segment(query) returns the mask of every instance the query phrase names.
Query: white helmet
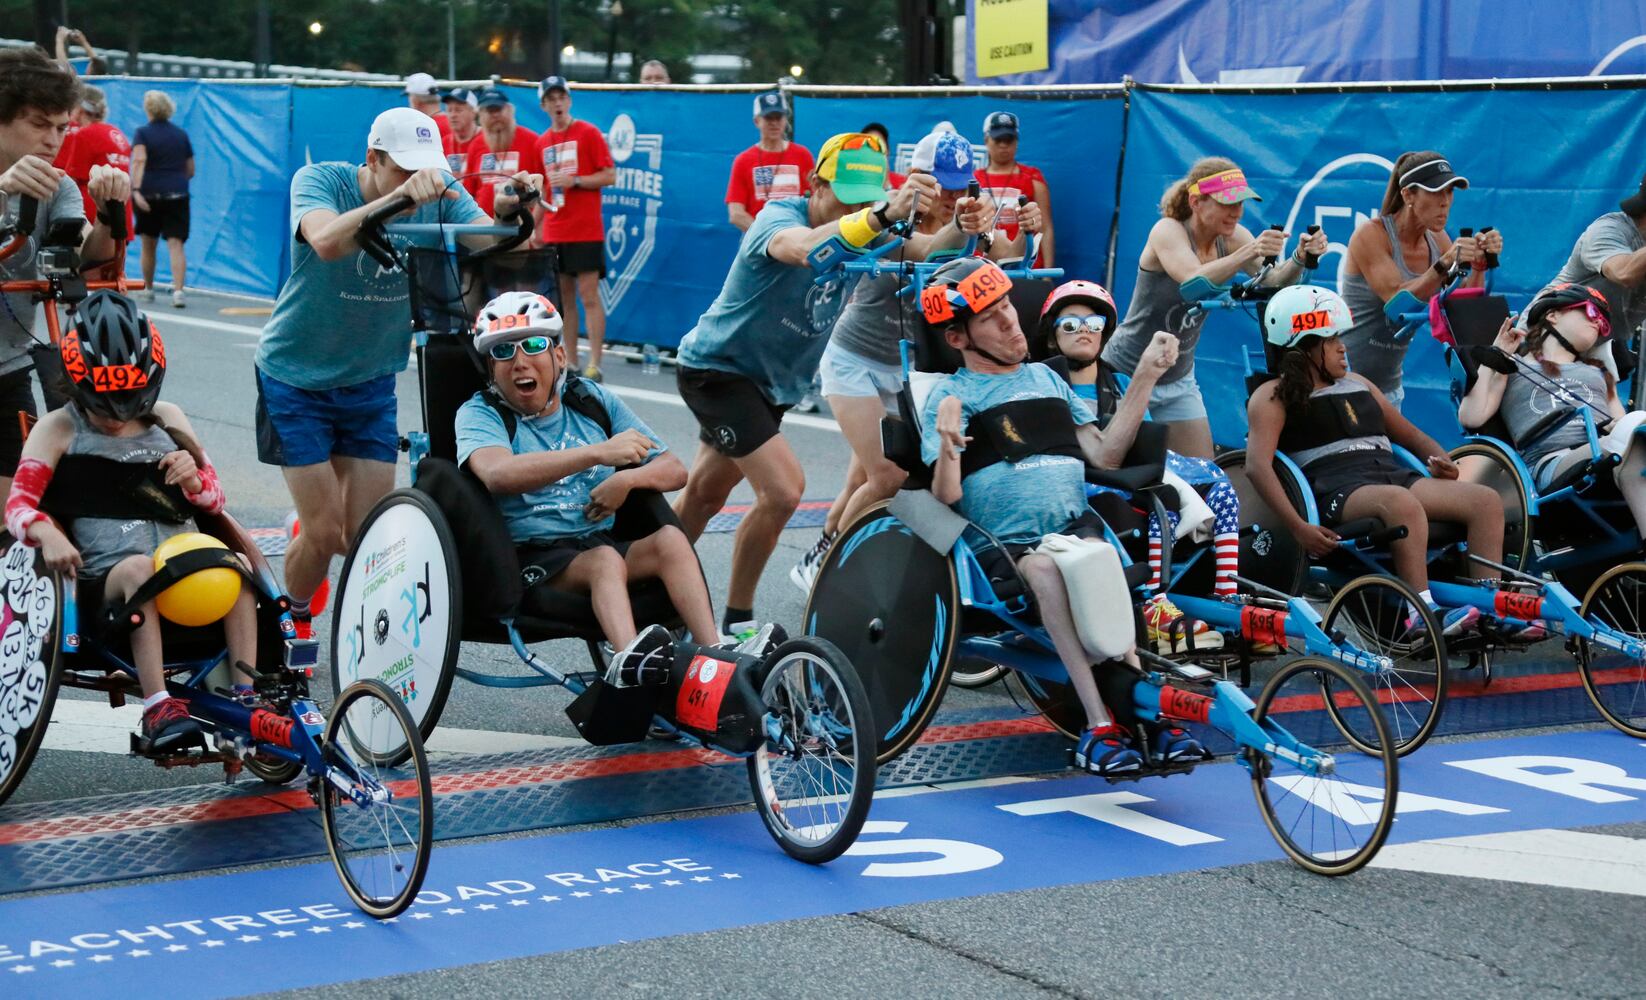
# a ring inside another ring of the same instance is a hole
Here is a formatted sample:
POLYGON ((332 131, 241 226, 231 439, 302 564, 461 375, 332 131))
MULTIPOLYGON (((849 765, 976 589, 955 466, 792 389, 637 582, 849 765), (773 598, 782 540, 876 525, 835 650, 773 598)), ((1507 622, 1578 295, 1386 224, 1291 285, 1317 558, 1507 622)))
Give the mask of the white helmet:
POLYGON ((493 345, 520 341, 532 336, 548 336, 558 343, 562 337, 563 319, 553 303, 543 295, 528 291, 506 291, 495 297, 477 315, 473 330, 473 348, 483 360, 493 345))
POLYGON ((1302 284, 1282 288, 1271 297, 1264 310, 1264 331, 1266 342, 1282 349, 1295 347, 1307 337, 1337 337, 1353 326, 1352 315, 1346 303, 1338 293, 1324 287, 1302 284))

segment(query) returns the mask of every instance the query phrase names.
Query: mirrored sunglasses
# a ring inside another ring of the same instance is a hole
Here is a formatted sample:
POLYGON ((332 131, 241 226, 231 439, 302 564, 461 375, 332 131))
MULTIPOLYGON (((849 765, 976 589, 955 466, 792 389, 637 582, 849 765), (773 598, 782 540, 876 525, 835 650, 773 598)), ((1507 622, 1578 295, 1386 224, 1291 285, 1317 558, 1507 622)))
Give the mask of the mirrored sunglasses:
POLYGON ((1107 317, 1097 314, 1083 316, 1065 316, 1058 319, 1053 326, 1058 335, 1075 335, 1083 331, 1100 336, 1106 329, 1107 323, 1107 317))
POLYGON ((533 336, 522 340, 495 344, 490 347, 489 352, 492 359, 499 361, 508 361, 514 359, 517 347, 529 356, 536 356, 548 351, 554 342, 551 338, 544 336, 533 336))

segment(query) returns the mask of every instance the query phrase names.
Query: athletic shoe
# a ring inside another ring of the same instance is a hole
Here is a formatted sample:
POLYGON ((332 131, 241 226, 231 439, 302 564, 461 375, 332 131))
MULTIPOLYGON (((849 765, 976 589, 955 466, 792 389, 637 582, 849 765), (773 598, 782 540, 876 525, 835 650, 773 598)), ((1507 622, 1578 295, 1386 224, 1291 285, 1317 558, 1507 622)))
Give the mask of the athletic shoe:
POLYGON ((652 624, 641 630, 629 644, 613 655, 605 673, 606 684, 616 687, 629 687, 667 680, 672 656, 673 636, 664 625, 652 624))
POLYGON ((1148 724, 1150 744, 1155 759, 1168 762, 1206 759, 1207 754, 1202 744, 1184 729, 1166 723, 1156 722, 1148 724))
POLYGON ((795 412, 804 414, 815 413, 820 410, 820 406, 817 396, 811 392, 807 392, 797 404, 793 408, 795 412))
MULTIPOLYGON (((1442 636, 1450 637, 1475 628, 1480 618, 1480 611, 1476 608, 1469 606, 1442 612, 1437 608, 1432 610, 1441 618, 1442 636)), ((1423 618, 1414 611, 1409 616, 1406 623, 1406 639, 1410 640, 1422 637, 1427 631, 1423 618)))
POLYGON ((594 364, 590 364, 582 370, 582 377, 590 381, 597 383, 603 383, 603 374, 600 368, 594 364))
POLYGON ((822 533, 815 544, 801 558, 789 573, 789 579, 804 593, 809 594, 825 556, 833 540, 833 534, 822 533))
POLYGON ((1273 641, 1263 640, 1250 642, 1248 649, 1251 656, 1262 657, 1269 657, 1282 655, 1290 651, 1287 646, 1273 641))
POLYGON ((186 307, 185 296, 185 292, 181 289, 173 289, 171 296, 171 302, 174 308, 182 309, 186 307))
POLYGON ((156 294, 152 287, 141 290, 139 297, 144 303, 152 303, 156 301, 156 294))
POLYGON ((1548 637, 1549 633, 1545 625, 1540 622, 1530 622, 1506 635, 1510 642, 1521 644, 1532 644, 1543 640, 1548 637))
POLYGON ((190 717, 187 707, 181 699, 168 697, 143 711, 141 722, 141 735, 148 744, 151 751, 160 752, 183 747, 199 741, 202 731, 200 724, 190 717))
POLYGON ((1131 736, 1119 726, 1111 725, 1091 729, 1082 735, 1073 752, 1073 767, 1100 776, 1111 776, 1136 772, 1142 769, 1145 758, 1134 748, 1131 736))
POLYGON ((1148 640, 1158 654, 1167 654, 1220 649, 1224 644, 1223 636, 1204 622, 1189 618, 1161 593, 1145 603, 1143 614, 1148 640))

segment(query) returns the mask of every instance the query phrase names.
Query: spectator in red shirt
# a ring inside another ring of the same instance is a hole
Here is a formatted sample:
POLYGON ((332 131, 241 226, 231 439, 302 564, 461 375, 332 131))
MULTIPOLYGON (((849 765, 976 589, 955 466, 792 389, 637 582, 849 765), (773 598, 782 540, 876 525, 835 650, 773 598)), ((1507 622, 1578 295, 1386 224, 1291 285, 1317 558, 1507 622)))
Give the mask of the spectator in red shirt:
MULTIPOLYGON (((861 133, 872 134, 878 136, 886 150, 888 165, 895 165, 897 158, 896 150, 890 142, 889 133, 886 126, 878 122, 870 122, 859 129, 861 133)), ((887 176, 887 190, 894 191, 900 189, 906 179, 906 175, 888 169, 887 176)))
MULTIPOLYGON (((129 174, 131 167, 131 143, 119 128, 106 122, 107 104, 104 92, 96 86, 81 85, 80 101, 72 117, 77 127, 71 129, 54 164, 74 180, 81 192, 87 219, 97 219, 98 208, 88 189, 91 167, 100 164, 115 167, 129 174)), ((127 234, 132 234, 130 207, 128 203, 127 234)))
POLYGON ((479 131, 478 114, 478 98, 474 91, 460 86, 445 91, 443 98, 445 109, 444 115, 450 126, 454 148, 446 151, 447 160, 454 175, 462 173, 468 145, 479 131))
POLYGON ((760 141, 738 155, 733 163, 726 196, 729 222, 745 232, 768 201, 805 195, 810 192, 809 176, 814 172, 813 155, 803 146, 788 140, 789 113, 780 91, 772 91, 756 96, 754 104, 754 121, 760 132, 760 141))
POLYGON ((1048 189, 1040 170, 1016 161, 1019 133, 1017 115, 998 110, 985 118, 986 145, 990 161, 985 167, 976 171, 976 177, 988 195, 994 198, 999 208, 997 227, 1005 230, 1009 238, 1015 239, 1018 232, 1016 218, 1018 197, 1027 196, 1039 205, 1042 217, 1041 238, 1037 266, 1055 267, 1052 215, 1048 189))
POLYGON ((578 365, 576 312, 573 303, 580 301, 589 343, 589 361, 583 376, 597 382, 602 381, 601 365, 606 319, 599 293, 599 280, 605 276, 604 233, 600 188, 615 182, 615 166, 603 134, 594 125, 571 116, 572 100, 565 78, 549 75, 539 85, 540 104, 551 117, 550 127, 542 136, 538 146, 548 197, 539 232, 540 242, 555 247, 563 313, 570 318, 564 336, 567 357, 573 368, 578 365))
POLYGON ((480 128, 466 148, 466 158, 462 173, 471 175, 485 170, 492 176, 470 177, 463 182, 484 212, 491 215, 497 189, 509 182, 509 177, 518 172, 541 173, 538 149, 538 134, 516 124, 514 109, 508 95, 498 88, 487 87, 477 95, 480 128))
POLYGON ((418 72, 404 78, 404 88, 408 105, 434 119, 440 134, 444 153, 449 156, 458 151, 452 127, 442 109, 442 100, 435 80, 430 74, 418 72))

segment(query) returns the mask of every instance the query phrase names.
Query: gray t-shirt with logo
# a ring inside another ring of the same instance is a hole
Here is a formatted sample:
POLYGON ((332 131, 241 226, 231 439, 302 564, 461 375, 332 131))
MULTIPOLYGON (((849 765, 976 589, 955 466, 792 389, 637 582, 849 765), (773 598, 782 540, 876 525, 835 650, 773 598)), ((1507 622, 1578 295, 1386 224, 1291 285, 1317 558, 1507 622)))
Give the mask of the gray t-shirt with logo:
MULTIPOLYGON (((84 204, 75 181, 65 175, 60 179, 56 193, 50 201, 39 203, 32 235, 16 253, 0 264, 0 281, 24 281, 38 279, 38 252, 40 244, 56 222, 67 219, 85 220, 84 204)), ((35 342, 33 328, 36 306, 30 293, 6 293, 0 306, 0 375, 26 369, 30 364, 29 349, 35 342)), ((21 197, 12 194, 7 200, 3 222, 9 227, 17 217, 21 197)))
MULTIPOLYGON (((1520 438, 1541 420, 1560 408, 1571 406, 1580 411, 1587 405, 1597 420, 1606 420, 1608 399, 1605 370, 1580 361, 1558 365, 1559 373, 1550 377, 1534 359, 1531 363, 1544 377, 1538 378, 1519 372, 1510 377, 1502 398, 1500 412, 1517 446, 1520 438)), ((1520 446, 1523 459, 1532 467, 1545 456, 1584 444, 1586 440, 1585 426, 1580 413, 1574 413, 1566 422, 1528 447, 1520 446)))

